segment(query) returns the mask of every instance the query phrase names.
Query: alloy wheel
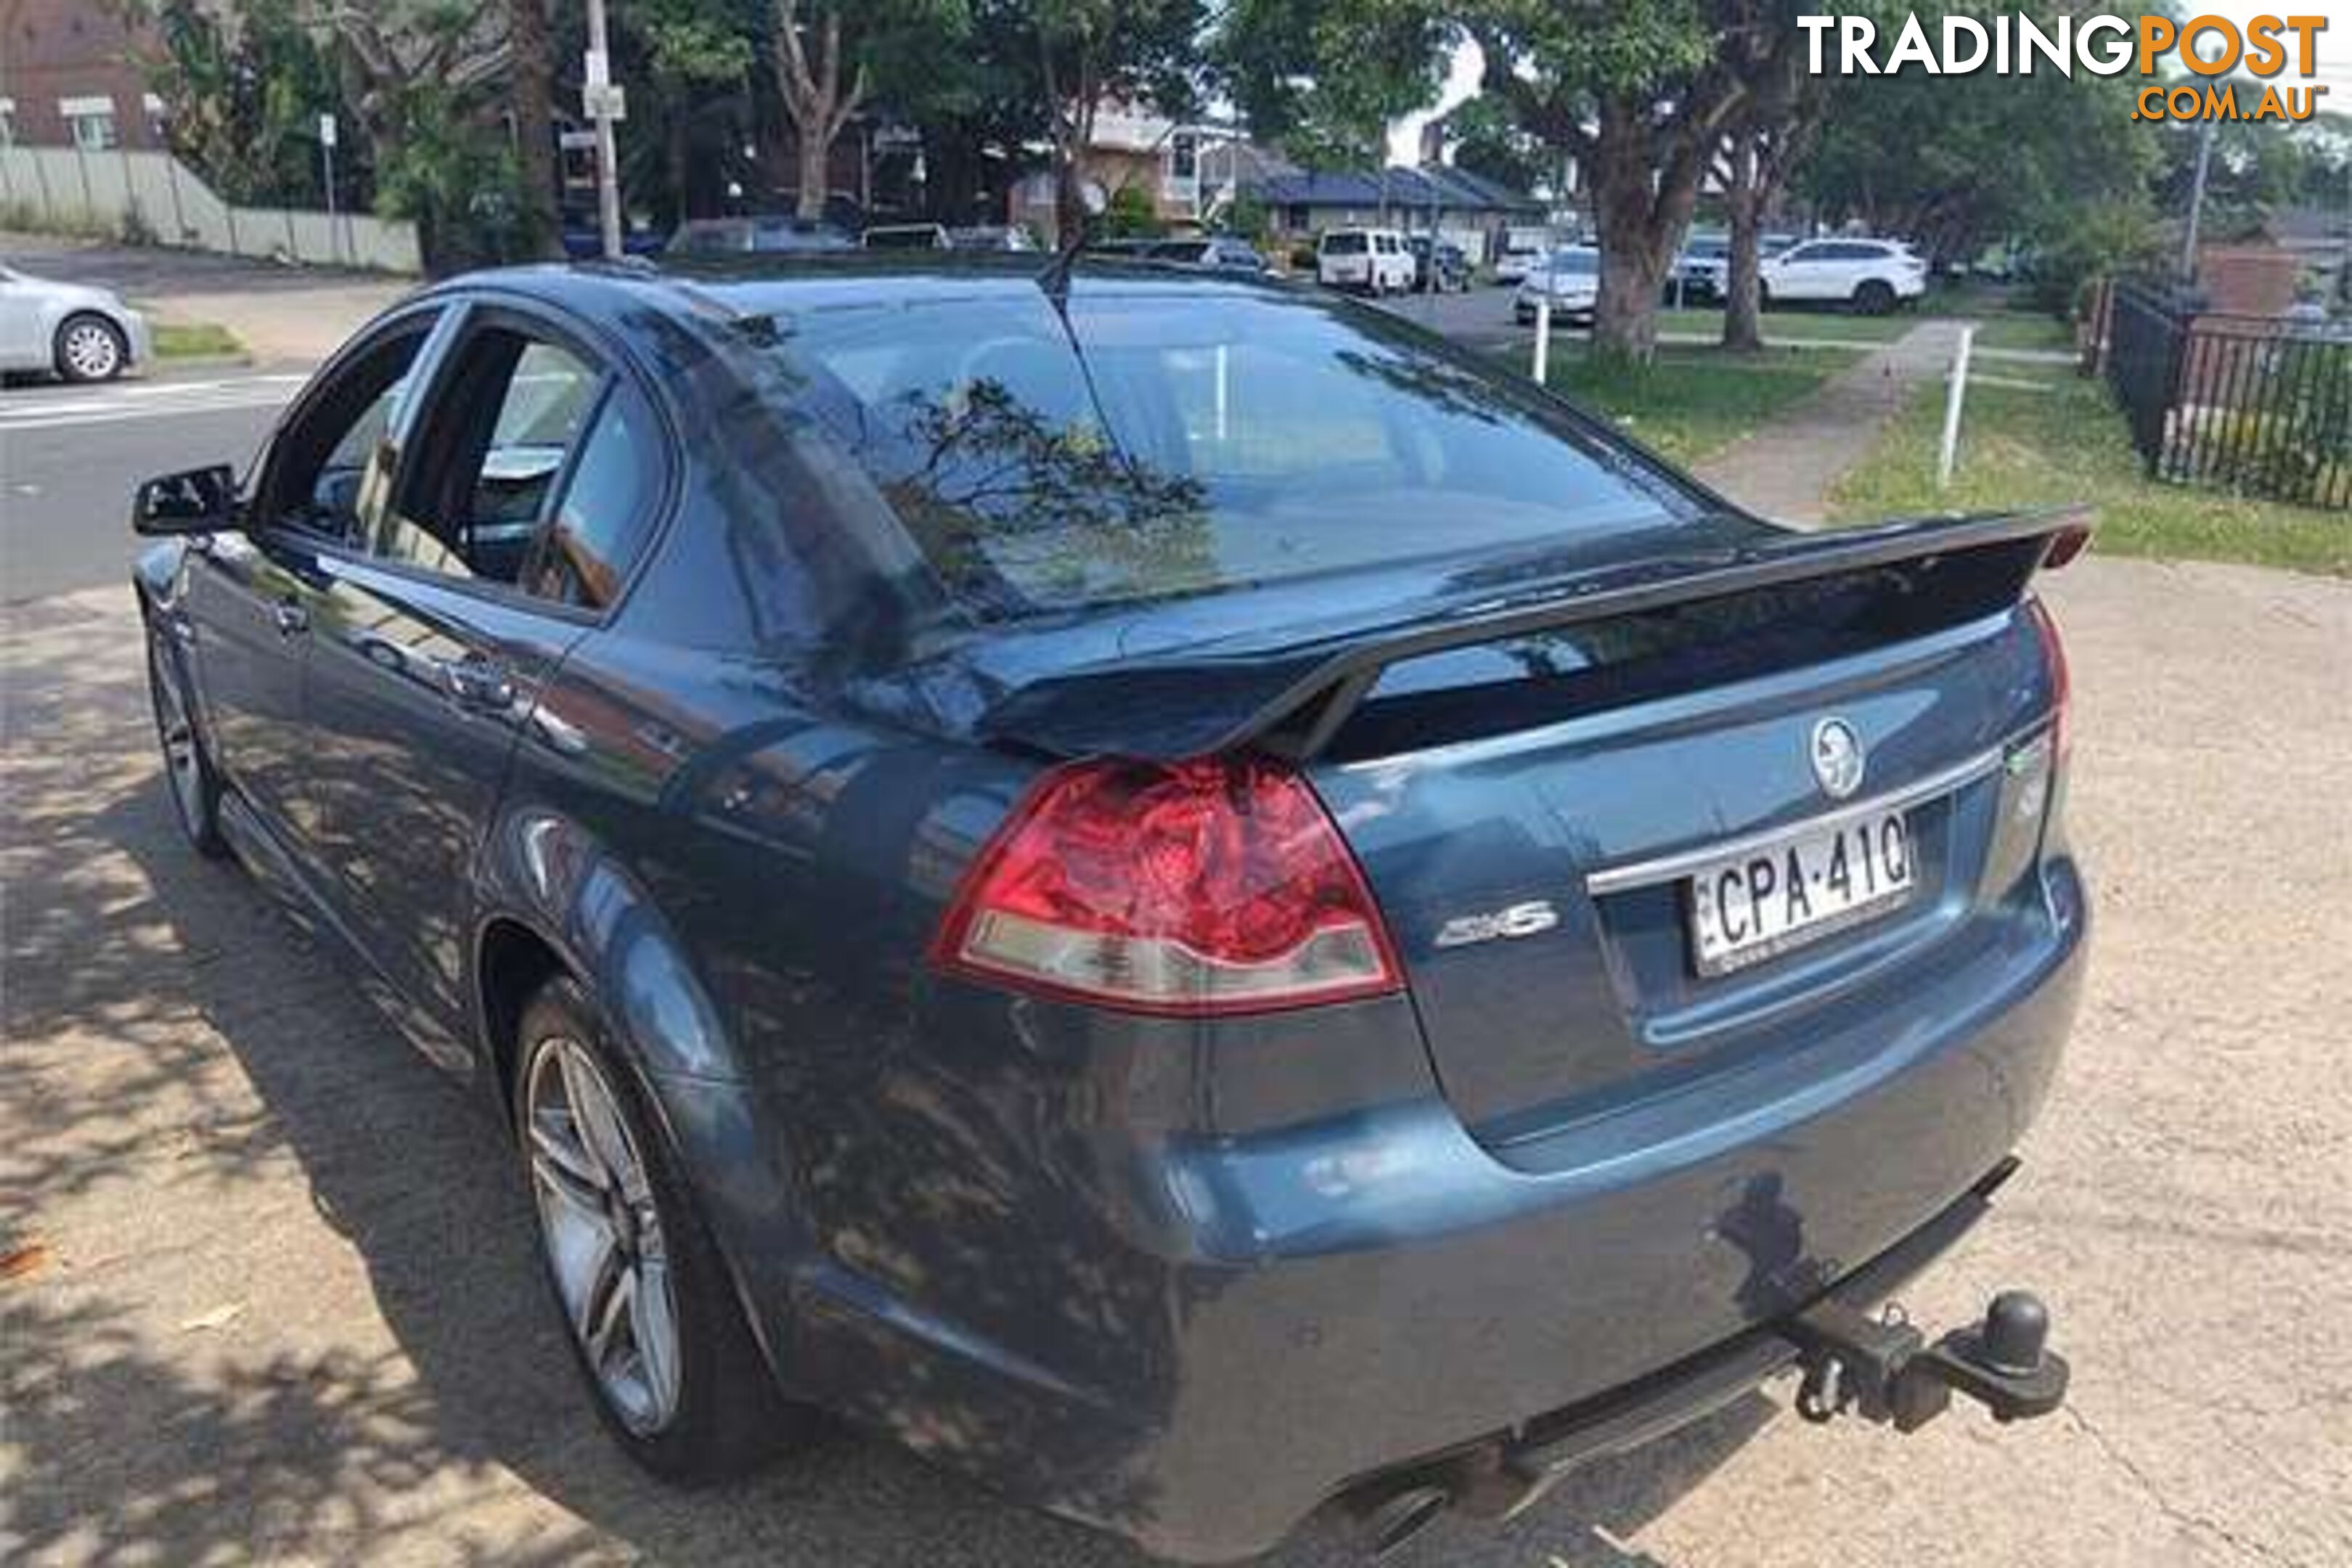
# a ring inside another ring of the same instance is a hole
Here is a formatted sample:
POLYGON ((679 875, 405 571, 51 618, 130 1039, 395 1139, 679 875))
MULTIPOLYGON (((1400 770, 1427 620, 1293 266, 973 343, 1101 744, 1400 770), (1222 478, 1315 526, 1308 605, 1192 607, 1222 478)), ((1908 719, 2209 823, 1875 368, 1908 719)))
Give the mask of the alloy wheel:
POLYGON ((649 1436, 669 1426, 678 1408, 682 1342, 662 1217, 649 1181, 646 1164, 605 1075, 588 1048, 574 1039, 551 1037, 540 1042, 530 1066, 526 1097, 528 1154, 544 1252, 575 1341, 614 1415, 633 1433, 649 1436))
POLYGON ((87 319, 70 323, 60 340, 60 355, 69 374, 79 380, 98 381, 111 378, 121 368, 122 354, 121 345, 114 331, 103 322, 87 319))

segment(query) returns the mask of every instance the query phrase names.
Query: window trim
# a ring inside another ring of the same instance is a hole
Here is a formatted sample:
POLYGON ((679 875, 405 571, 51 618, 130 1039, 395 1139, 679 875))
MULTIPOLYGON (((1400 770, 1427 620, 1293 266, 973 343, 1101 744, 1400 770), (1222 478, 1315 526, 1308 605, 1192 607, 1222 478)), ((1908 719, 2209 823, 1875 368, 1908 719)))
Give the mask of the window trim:
MULTIPOLYGON (((601 413, 616 380, 625 377, 655 419, 659 475, 651 503, 653 516, 642 546, 608 605, 593 609, 530 594, 517 585, 451 575, 311 534, 301 537, 326 546, 324 552, 400 577, 510 609, 538 613, 572 625, 593 628, 608 627, 623 611, 665 542, 684 486, 676 431, 667 407, 622 352, 580 321, 530 296, 480 292, 436 296, 427 303, 449 312, 420 352, 421 391, 404 405, 396 433, 391 495, 403 495, 409 479, 410 448, 425 408, 436 400, 445 379, 455 371, 464 343, 475 331, 503 324, 562 347, 600 374, 599 388, 591 413, 601 413)), ((583 440, 575 444, 552 484, 530 548, 536 550, 569 485, 583 440)))

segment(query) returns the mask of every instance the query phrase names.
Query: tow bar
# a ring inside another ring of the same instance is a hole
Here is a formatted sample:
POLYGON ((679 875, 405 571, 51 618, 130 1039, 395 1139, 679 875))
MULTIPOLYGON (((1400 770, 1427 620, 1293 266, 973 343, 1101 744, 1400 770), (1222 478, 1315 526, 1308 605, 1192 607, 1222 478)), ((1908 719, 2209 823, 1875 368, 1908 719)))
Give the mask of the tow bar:
POLYGON ((1801 1376, 1795 1406, 1805 1420, 1823 1424, 1846 1412, 1909 1434, 1945 1412, 1955 1391, 1979 1401, 2001 1423, 2041 1417, 2061 1407, 2070 1373, 2064 1357, 2047 1348, 2051 1320, 2044 1303, 2028 1290, 2007 1290, 1994 1297, 1979 1324, 1951 1331, 1932 1343, 1892 1304, 1875 1316, 1836 1298, 1824 1299, 1786 1321, 1780 1332, 1799 1347, 1801 1376))

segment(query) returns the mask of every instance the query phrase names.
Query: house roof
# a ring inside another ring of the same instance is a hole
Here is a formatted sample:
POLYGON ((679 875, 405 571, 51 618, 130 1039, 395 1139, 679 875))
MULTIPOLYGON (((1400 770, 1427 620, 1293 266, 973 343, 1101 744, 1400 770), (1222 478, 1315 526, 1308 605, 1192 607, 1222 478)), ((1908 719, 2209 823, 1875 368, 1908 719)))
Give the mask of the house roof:
POLYGON ((1311 172, 1271 174, 1244 182, 1260 200, 1270 205, 1360 208, 1382 205, 1503 213, 1543 213, 1542 202, 1464 171, 1442 166, 1416 170, 1399 166, 1381 171, 1311 172))

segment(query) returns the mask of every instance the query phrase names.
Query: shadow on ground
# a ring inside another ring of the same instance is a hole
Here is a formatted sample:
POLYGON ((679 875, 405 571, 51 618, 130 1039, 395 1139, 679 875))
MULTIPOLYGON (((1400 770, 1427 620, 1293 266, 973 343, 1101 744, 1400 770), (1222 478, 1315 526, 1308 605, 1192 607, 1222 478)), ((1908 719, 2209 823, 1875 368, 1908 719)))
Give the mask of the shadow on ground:
MULTIPOLYGON (((11 611, 6 643, 5 995, 0 997, 0 1248, 45 1237, 60 1258, 0 1288, 0 1553, 11 1560, 178 1563, 240 1557, 568 1561, 604 1551, 677 1561, 770 1560, 829 1564, 1140 1563, 1120 1542, 1012 1507, 885 1445, 838 1433, 749 1480, 692 1494, 661 1487, 628 1467, 597 1427, 541 1291, 522 1190, 495 1117, 409 1048, 354 990, 354 959, 296 927, 240 870, 197 860, 178 839, 155 766, 129 616, 98 597, 11 611), (244 1310, 233 1339, 194 1332, 174 1293, 209 1269, 231 1273, 244 1310)), ((1444 1523, 1395 1561, 1619 1567, 1654 1561, 1617 1544, 1706 1477, 1769 1418, 1771 1405, 1753 1396, 1681 1435, 1582 1473, 1509 1528, 1444 1523)), ((1319 1521, 1270 1561, 1299 1564, 1360 1561, 1333 1521, 1319 1521)))

